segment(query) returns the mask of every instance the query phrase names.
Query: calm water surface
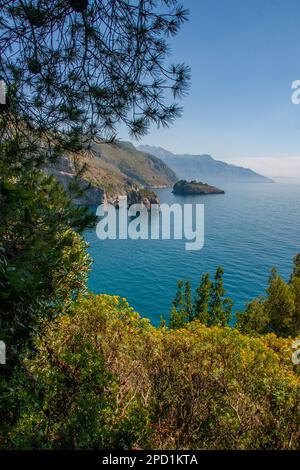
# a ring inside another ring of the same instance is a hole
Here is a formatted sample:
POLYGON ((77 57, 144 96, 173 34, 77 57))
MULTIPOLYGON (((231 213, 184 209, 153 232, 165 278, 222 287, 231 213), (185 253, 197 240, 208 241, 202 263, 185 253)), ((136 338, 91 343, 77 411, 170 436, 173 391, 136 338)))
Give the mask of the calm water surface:
POLYGON ((217 266, 221 265, 225 270, 225 286, 234 303, 235 310, 242 309, 246 302, 263 293, 266 287, 270 270, 274 265, 286 280, 290 275, 293 256, 300 251, 300 184, 243 184, 223 185, 226 195, 195 196, 189 197, 174 196, 169 189, 157 190, 161 202, 174 203, 201 203, 205 205, 205 246, 201 251, 185 251, 185 241, 177 240, 152 241, 112 240, 101 241, 97 239, 95 229, 86 232, 86 240, 90 243, 89 251, 94 261, 89 281, 89 288, 96 293, 116 294, 127 298, 129 302, 141 315, 149 317, 155 325, 159 322, 161 316, 168 317, 171 302, 176 290, 176 280, 189 278, 194 288, 198 285, 202 274, 207 271, 213 273, 217 266))

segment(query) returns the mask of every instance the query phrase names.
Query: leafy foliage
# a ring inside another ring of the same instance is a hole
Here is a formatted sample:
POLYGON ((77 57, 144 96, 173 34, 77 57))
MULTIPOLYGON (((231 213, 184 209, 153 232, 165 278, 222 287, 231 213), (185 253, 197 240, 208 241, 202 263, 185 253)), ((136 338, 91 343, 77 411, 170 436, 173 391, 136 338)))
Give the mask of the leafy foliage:
POLYGON ((19 413, 14 425, 7 428, 2 422, 2 448, 85 448, 92 449, 115 448, 198 449, 299 449, 299 399, 300 383, 299 370, 291 363, 291 345, 289 340, 278 338, 273 334, 258 338, 248 337, 231 328, 206 327, 198 321, 189 322, 184 329, 155 328, 131 309, 125 301, 117 297, 89 295, 72 304, 66 313, 47 325, 36 345, 36 357, 25 360, 26 368, 34 378, 33 383, 19 371, 14 378, 17 384, 12 386, 1 405, 13 412, 18 407, 19 413))
POLYGON ((209 273, 205 273, 202 277, 201 282, 199 286, 196 290, 196 296, 195 305, 194 318, 200 320, 204 325, 208 325, 210 321, 210 301, 211 291, 213 286, 209 273))
POLYGON ((183 327, 186 323, 191 320, 193 312, 192 296, 191 291, 191 286, 188 280, 184 282, 178 279, 177 284, 177 292, 175 297, 172 303, 170 318, 170 327, 174 329, 183 327))
POLYGON ((24 158, 22 165, 20 162, 22 157, 15 155, 15 148, 20 149, 20 144, 13 140, 0 144, 0 206, 1 210, 0 233, 0 321, 1 338, 8 346, 9 368, 16 362, 18 353, 34 333, 44 315, 55 315, 79 293, 85 290, 90 261, 86 251, 86 245, 79 233, 87 226, 94 222, 94 217, 85 209, 73 206, 70 199, 54 179, 43 174, 24 158))
POLYGON ((226 292, 223 285, 223 278, 224 272, 222 268, 218 267, 215 273, 214 282, 211 282, 209 272, 203 275, 199 286, 196 290, 196 297, 194 303, 192 298, 190 282, 186 280, 184 293, 182 292, 183 286, 183 281, 178 281, 178 290, 172 305, 170 320, 170 327, 174 329, 183 327, 188 322, 196 319, 207 326, 225 326, 229 324, 231 320, 231 314, 233 303, 228 297, 225 297, 226 292))
POLYGON ((273 331, 276 335, 285 337, 292 336, 298 336, 300 332, 300 258, 298 254, 294 260, 294 266, 292 275, 289 283, 286 283, 277 273, 275 269, 272 271, 267 290, 267 296, 256 299, 248 304, 245 312, 239 312, 237 315, 237 328, 244 333, 254 334, 256 333, 265 334, 273 331))
POLYGON ((34 359, 25 361, 26 368, 35 378, 34 384, 30 383, 24 374, 16 375, 16 381, 10 385, 14 391, 11 396, 6 395, 12 411, 16 407, 22 410, 14 428, 9 425, 8 442, 19 448, 130 448, 134 443, 145 437, 147 414, 142 405, 143 398, 137 392, 136 366, 131 369, 139 358, 139 353, 146 344, 148 330, 153 330, 147 320, 143 320, 127 305, 125 301, 115 297, 91 295, 70 306, 67 314, 49 323, 37 344, 38 352, 34 359))

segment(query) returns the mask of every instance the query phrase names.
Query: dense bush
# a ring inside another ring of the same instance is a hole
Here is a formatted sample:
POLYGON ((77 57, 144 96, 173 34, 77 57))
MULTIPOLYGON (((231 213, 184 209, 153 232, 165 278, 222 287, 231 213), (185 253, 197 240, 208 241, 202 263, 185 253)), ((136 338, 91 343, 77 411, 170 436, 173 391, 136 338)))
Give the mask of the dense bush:
MULTIPOLYGON (((254 335, 263 335, 271 332, 281 337, 295 337, 300 335, 300 253, 294 259, 293 271, 288 282, 281 278, 275 268, 272 269, 265 295, 255 299, 247 304, 245 311, 237 312, 235 324, 236 328, 244 334, 254 335)), ((233 302, 226 294, 223 280, 224 270, 218 266, 212 281, 209 273, 203 274, 200 283, 193 298, 190 282, 179 280, 177 284, 177 292, 172 304, 170 315, 170 328, 174 329, 183 327, 192 320, 198 320, 206 326, 233 326, 232 312, 233 302)))
POLYGON ((37 355, 24 361, 27 373, 17 372, 12 380, 11 393, 6 395, 5 406, 18 416, 14 426, 6 429, 3 423, 1 440, 3 448, 129 448, 189 449, 299 449, 300 440, 299 425, 299 401, 300 385, 299 370, 291 361, 291 341, 271 334, 260 338, 248 337, 231 328, 207 327, 195 320, 180 329, 155 328, 131 309, 125 301, 116 297, 89 295, 72 304, 62 316, 47 324, 36 345, 37 355))
POLYGON ((276 335, 284 337, 300 335, 300 255, 297 255, 294 260, 294 268, 289 282, 287 283, 280 277, 275 269, 273 269, 269 280, 269 284, 266 291, 267 295, 259 298, 255 299, 247 305, 246 311, 237 313, 237 328, 244 333, 249 334, 264 334, 274 332, 276 335))
MULTIPOLYGON (((8 367, 15 365, 20 352, 34 334, 44 315, 53 315, 80 292, 86 289, 87 274, 90 264, 90 260, 86 252, 86 244, 79 234, 95 218, 84 209, 74 206, 71 200, 54 178, 46 176, 31 163, 27 147, 22 152, 22 142, 17 137, 0 143, 0 208, 1 212, 0 227, 0 339, 6 342, 8 349, 8 367)), ((7 369, 2 366, 0 373, 7 369)))
POLYGON ((188 280, 184 282, 181 280, 177 281, 177 292, 172 304, 170 315, 170 328, 175 329, 183 327, 189 322, 193 320, 198 320, 206 326, 227 326, 232 321, 232 311, 233 303, 231 299, 227 297, 223 279, 224 271, 222 267, 217 267, 213 281, 210 278, 210 274, 206 273, 202 275, 201 282, 199 286, 196 290, 195 298, 193 299, 190 282, 188 280))

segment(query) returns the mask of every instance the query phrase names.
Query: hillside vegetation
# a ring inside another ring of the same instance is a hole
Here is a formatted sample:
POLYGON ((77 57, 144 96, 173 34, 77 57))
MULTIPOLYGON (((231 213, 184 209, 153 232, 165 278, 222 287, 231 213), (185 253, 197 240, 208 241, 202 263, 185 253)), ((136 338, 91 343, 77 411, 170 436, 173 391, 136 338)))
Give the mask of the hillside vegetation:
POLYGON ((89 149, 76 152, 67 152, 57 161, 53 164, 47 164, 46 169, 47 173, 54 174, 66 189, 79 172, 79 182, 82 187, 86 189, 80 198, 80 202, 94 204, 100 203, 105 198, 109 200, 114 200, 117 196, 129 194, 132 190, 136 191, 141 188, 172 186, 177 180, 175 173, 171 170, 160 159, 137 150, 131 143, 93 143, 89 149))
POLYGON ((58 449, 62 448, 117 449, 147 448, 158 449, 294 449, 299 447, 300 440, 298 407, 300 387, 299 367, 293 366, 291 359, 291 342, 271 334, 258 338, 248 337, 231 328, 207 327, 195 320, 182 329, 154 328, 147 319, 142 319, 123 299, 104 295, 81 298, 52 323, 48 323, 36 344, 36 357, 25 359, 26 373, 20 373, 10 385, 10 391, 17 387, 18 397, 11 391, 2 405, 8 406, 12 414, 18 409, 19 415, 14 424, 2 437, 3 447, 58 449))

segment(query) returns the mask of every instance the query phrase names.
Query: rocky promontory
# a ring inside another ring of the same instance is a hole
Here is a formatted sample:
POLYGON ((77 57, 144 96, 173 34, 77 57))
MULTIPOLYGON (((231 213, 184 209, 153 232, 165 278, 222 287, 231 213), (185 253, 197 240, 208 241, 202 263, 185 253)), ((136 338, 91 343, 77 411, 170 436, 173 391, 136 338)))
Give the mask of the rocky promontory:
POLYGON ((173 187, 173 193, 177 195, 197 195, 220 194, 225 194, 225 191, 213 186, 209 185, 205 183, 194 181, 194 180, 189 182, 185 180, 179 180, 173 187))
POLYGON ((137 204, 143 204, 149 209, 150 209, 152 205, 159 205, 160 201, 156 193, 150 189, 144 188, 146 189, 139 189, 138 191, 134 190, 128 192, 127 195, 128 205, 137 204))
POLYGON ((97 141, 78 152, 68 152, 53 161, 49 161, 43 168, 46 173, 55 176, 70 195, 70 188, 74 187, 74 181, 80 190, 71 195, 73 202, 85 205, 98 205, 102 203, 108 203, 117 205, 117 198, 126 196, 129 204, 142 203, 149 208, 154 204, 159 204, 159 200, 152 188, 171 187, 177 180, 176 174, 157 158, 137 150, 132 144, 122 142, 110 143, 102 143, 97 141))

